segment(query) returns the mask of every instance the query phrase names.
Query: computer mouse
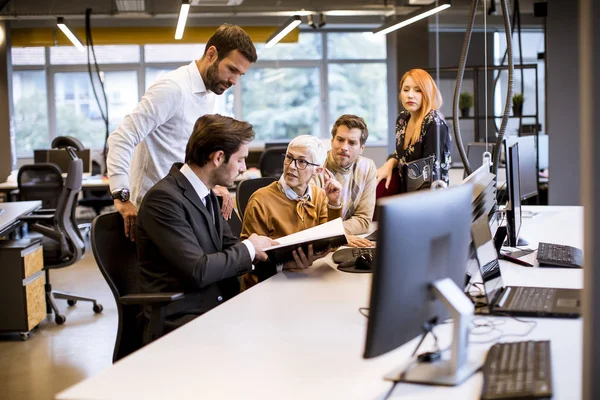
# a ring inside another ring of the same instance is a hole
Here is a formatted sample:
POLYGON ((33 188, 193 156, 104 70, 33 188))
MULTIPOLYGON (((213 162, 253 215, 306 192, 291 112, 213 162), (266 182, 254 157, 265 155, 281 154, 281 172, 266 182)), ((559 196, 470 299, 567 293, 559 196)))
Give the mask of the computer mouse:
POLYGON ((358 256, 355 263, 355 268, 359 270, 370 270, 373 260, 373 255, 368 253, 358 256))
POLYGON ((359 256, 355 259, 349 260, 343 262, 338 265, 338 270, 345 272, 354 273, 371 273, 371 265, 373 261, 373 255, 368 253, 359 256))

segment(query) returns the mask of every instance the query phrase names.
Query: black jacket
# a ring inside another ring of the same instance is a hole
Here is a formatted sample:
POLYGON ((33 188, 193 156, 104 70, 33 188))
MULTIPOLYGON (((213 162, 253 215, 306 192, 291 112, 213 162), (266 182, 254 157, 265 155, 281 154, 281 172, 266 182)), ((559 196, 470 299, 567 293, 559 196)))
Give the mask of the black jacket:
POLYGON ((215 195, 211 192, 212 203, 217 217, 214 224, 212 217, 189 181, 179 170, 182 164, 175 163, 167 176, 149 190, 142 201, 137 217, 136 238, 139 264, 141 272, 141 293, 180 292, 191 294, 192 303, 187 302, 185 313, 202 314, 239 293, 239 283, 237 277, 251 270, 252 264, 248 249, 231 232, 229 226, 223 218, 215 195))

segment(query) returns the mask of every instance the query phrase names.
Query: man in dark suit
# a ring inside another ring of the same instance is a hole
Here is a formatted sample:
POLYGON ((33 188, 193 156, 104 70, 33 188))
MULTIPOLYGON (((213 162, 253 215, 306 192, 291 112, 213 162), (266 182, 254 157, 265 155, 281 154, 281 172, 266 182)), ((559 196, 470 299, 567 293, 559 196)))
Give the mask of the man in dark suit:
POLYGON ((141 203, 137 220, 136 232, 138 257, 141 273, 141 289, 142 293, 186 292, 186 299, 171 305, 166 314, 183 323, 215 307, 237 294, 240 290, 237 276, 254 270, 253 260, 262 261, 268 259, 264 249, 276 243, 267 237, 254 234, 242 242, 233 236, 228 223, 224 220, 217 200, 211 189, 216 185, 231 186, 236 176, 246 170, 245 159, 248 154, 248 143, 255 137, 251 124, 218 115, 205 115, 197 120, 186 148, 185 164, 175 163, 167 176, 150 189, 141 203))

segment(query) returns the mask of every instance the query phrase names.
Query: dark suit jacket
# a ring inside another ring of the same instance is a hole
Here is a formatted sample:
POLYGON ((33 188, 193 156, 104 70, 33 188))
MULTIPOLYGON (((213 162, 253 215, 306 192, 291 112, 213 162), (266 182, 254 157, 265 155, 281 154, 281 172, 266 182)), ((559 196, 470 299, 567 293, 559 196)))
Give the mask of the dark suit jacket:
POLYGON ((200 315, 239 293, 239 283, 237 277, 253 269, 248 248, 232 235, 230 228, 223 218, 215 195, 211 192, 212 203, 217 217, 214 224, 212 217, 189 181, 179 170, 182 164, 175 163, 167 176, 150 189, 145 196, 138 211, 136 237, 139 264, 141 272, 141 292, 146 293, 171 292, 184 292, 191 301, 186 302, 185 310, 177 310, 200 315))

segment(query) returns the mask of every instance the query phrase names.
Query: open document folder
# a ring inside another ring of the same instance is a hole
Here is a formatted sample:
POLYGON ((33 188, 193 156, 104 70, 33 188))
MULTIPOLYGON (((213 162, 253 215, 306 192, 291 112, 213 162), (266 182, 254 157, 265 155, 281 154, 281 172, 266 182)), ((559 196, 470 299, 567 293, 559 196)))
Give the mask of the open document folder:
POLYGON ((283 263, 293 259, 292 251, 301 246, 303 250, 307 254, 309 244, 313 244, 313 253, 319 253, 331 248, 335 248, 347 244, 347 239, 345 235, 342 218, 338 218, 334 220, 290 235, 275 239, 280 244, 264 249, 269 256, 269 260, 275 263, 283 263))

